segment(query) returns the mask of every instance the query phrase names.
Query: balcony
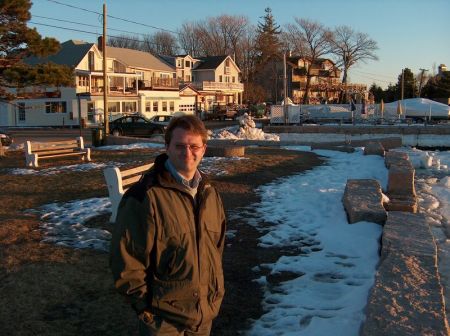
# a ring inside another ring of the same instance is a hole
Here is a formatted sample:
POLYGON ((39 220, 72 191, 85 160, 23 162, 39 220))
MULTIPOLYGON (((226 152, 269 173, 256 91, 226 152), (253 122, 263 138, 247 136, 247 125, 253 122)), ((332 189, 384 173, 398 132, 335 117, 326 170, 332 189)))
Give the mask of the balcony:
POLYGON ((154 77, 150 79, 152 80, 139 80, 139 85, 138 83, 139 90, 153 90, 157 89, 174 90, 178 90, 179 88, 179 80, 176 78, 164 78, 154 77))
POLYGON ((232 83, 220 82, 204 81, 202 82, 193 82, 192 85, 195 89, 199 90, 210 91, 237 91, 241 92, 245 89, 243 83, 232 83))

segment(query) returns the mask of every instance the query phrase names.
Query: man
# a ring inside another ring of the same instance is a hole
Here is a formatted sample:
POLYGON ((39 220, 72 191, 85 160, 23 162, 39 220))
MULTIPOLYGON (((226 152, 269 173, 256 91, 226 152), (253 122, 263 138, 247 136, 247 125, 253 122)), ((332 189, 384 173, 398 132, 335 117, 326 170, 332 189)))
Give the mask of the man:
POLYGON ((117 289, 128 297, 139 318, 139 330, 141 335, 209 335, 213 319, 217 316, 224 293, 222 262, 225 234, 225 216, 222 202, 218 193, 209 183, 206 178, 197 168, 206 150, 207 132, 202 122, 194 115, 186 115, 172 119, 165 133, 166 153, 158 156, 153 167, 134 185, 124 195, 119 206, 117 219, 111 245, 110 263, 117 289))

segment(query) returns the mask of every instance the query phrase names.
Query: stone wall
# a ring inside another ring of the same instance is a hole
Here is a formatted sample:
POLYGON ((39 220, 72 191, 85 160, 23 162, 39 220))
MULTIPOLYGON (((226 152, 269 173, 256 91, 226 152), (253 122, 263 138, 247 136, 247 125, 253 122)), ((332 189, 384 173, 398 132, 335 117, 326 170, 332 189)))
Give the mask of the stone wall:
POLYGON ((417 203, 414 182, 415 172, 407 154, 398 152, 386 152, 385 163, 389 170, 387 193, 390 200, 385 206, 387 212, 380 208, 381 188, 376 180, 348 180, 343 199, 344 204, 350 223, 361 221, 370 221, 383 225, 379 265, 376 272, 374 285, 370 291, 366 309, 366 319, 361 328, 360 336, 404 335, 450 335, 446 316, 444 298, 437 265, 437 246, 424 214, 417 214, 417 203))

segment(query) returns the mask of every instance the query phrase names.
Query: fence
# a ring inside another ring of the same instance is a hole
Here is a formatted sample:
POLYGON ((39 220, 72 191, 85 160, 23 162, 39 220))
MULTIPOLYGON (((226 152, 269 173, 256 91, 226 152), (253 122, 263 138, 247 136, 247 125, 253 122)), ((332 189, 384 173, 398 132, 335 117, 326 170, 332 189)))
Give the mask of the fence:
MULTIPOLYGON (((318 105, 287 105, 287 118, 286 122, 289 124, 298 124, 302 122, 332 121, 339 122, 351 122, 355 120, 368 120, 380 117, 380 113, 379 106, 374 104, 354 104, 352 109, 352 105, 348 104, 322 104, 318 105)), ((284 124, 285 122, 284 105, 272 105, 270 120, 271 124, 284 124)))

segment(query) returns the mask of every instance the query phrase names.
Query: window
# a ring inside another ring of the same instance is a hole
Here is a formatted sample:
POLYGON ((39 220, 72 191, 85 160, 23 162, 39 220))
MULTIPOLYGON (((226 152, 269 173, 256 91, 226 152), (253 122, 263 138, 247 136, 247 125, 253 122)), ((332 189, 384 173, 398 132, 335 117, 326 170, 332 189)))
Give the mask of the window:
POLYGON ((145 110, 147 112, 151 112, 151 101, 147 101, 146 103, 145 110))
POLYGON ((158 105, 158 101, 153 101, 153 112, 158 112, 158 107, 159 109, 158 105))
POLYGON ((47 102, 45 103, 46 107, 46 113, 65 113, 67 112, 66 107, 66 102, 64 101, 60 102, 47 102))
POLYGON ((95 69, 95 64, 94 53, 93 51, 89 51, 88 56, 88 67, 90 71, 94 71, 95 69))
POLYGON ((222 75, 219 75, 219 82, 222 82, 222 75))
POLYGON ((170 101, 169 104, 169 110, 170 112, 174 112, 175 110, 175 106, 174 101, 170 101))
POLYGON ((25 107, 25 103, 18 103, 18 120, 21 121, 25 121, 26 119, 25 107))
POLYGON ((137 110, 137 103, 135 102, 122 102, 122 111, 123 113, 127 113, 136 112, 137 110))
POLYGON ((235 83, 235 76, 232 76, 232 82, 235 83))
POLYGON ((78 86, 82 86, 83 87, 88 86, 88 77, 84 76, 79 76, 78 79, 78 86))
POLYGON ((118 102, 108 102, 108 112, 111 113, 116 113, 120 112, 120 103, 118 102))
POLYGON ((95 107, 94 103, 92 102, 88 102, 87 105, 87 115, 88 121, 94 121, 95 107))
POLYGON ((225 61, 225 66, 228 67, 230 66, 230 60, 228 57, 225 61))
POLYGON ((185 61, 185 67, 189 68, 191 66, 191 62, 189 61, 185 61))
POLYGON ((178 59, 177 62, 177 67, 182 67, 182 60, 178 59))
POLYGON ((167 112, 167 101, 163 101, 162 104, 162 112, 167 112))

